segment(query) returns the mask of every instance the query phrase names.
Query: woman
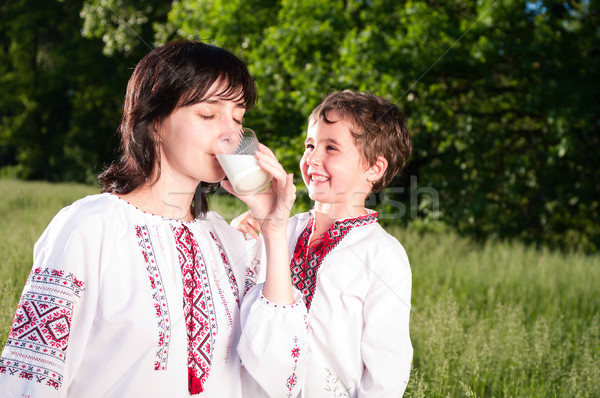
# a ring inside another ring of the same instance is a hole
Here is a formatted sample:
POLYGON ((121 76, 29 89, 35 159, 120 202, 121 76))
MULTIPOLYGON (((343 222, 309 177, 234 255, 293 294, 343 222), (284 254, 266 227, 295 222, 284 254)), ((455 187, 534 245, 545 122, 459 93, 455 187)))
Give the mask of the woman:
MULTIPOLYGON (((273 176, 273 182, 266 192, 241 198, 259 219, 266 242, 267 271, 264 284, 254 284, 253 278, 265 264, 246 244, 242 236, 217 215, 209 211, 205 185, 222 181, 225 175, 215 156, 219 140, 240 129, 245 111, 255 105, 257 90, 244 64, 230 52, 204 43, 180 41, 158 47, 139 62, 128 84, 120 128, 122 156, 98 177, 104 193, 83 198, 59 212, 34 247, 34 265, 25 287, 5 349, 0 358, 0 396, 55 397, 180 397, 198 394, 202 397, 241 397, 243 388, 245 396, 294 396, 304 351, 306 310, 300 294, 292 288, 287 262, 286 226, 295 191, 291 175, 287 175, 270 150, 262 145, 257 156, 260 165, 273 176)), ((223 187, 233 193, 230 183, 224 181, 223 187)))

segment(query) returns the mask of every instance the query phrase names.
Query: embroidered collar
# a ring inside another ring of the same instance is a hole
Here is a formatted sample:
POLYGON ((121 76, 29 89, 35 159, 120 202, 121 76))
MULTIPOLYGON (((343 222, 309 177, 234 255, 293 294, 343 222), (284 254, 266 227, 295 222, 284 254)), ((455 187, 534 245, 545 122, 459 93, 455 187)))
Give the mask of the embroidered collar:
MULTIPOLYGON (((326 232, 331 235, 333 230, 348 230, 357 227, 359 227, 377 222, 378 222, 378 214, 375 210, 367 209, 366 208, 367 214, 361 216, 350 218, 346 218, 335 220, 328 230, 326 232)), ((314 209, 309 211, 309 224, 314 224, 314 209)))
POLYGON ((364 226, 377 222, 377 212, 371 210, 367 210, 367 214, 359 217, 336 220, 322 236, 322 239, 310 250, 309 244, 311 236, 314 232, 315 222, 313 211, 308 212, 309 219, 296 244, 290 266, 292 277, 292 283, 303 293, 306 306, 309 310, 316 286, 317 274, 320 265, 324 259, 340 242, 353 228, 364 226))

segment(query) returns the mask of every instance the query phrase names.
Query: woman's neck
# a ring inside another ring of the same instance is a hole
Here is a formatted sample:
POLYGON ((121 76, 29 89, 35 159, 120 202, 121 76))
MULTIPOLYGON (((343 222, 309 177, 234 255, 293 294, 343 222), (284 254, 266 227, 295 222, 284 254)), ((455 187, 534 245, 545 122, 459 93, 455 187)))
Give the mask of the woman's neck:
POLYGON ((160 178, 154 183, 147 183, 137 188, 133 191, 127 194, 120 194, 119 197, 127 201, 141 210, 153 214, 159 215, 163 217, 185 221, 191 221, 195 218, 191 210, 191 205, 197 185, 187 184, 186 185, 165 183, 165 179, 160 178))

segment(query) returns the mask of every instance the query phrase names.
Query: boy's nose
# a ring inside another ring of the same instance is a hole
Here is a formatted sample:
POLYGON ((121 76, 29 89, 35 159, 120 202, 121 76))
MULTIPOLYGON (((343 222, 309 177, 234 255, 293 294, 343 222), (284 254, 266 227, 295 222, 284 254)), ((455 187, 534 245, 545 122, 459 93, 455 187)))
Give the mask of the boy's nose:
POLYGON ((307 156, 307 164, 312 166, 315 165, 319 165, 321 162, 321 158, 318 152, 318 151, 315 150, 307 156))

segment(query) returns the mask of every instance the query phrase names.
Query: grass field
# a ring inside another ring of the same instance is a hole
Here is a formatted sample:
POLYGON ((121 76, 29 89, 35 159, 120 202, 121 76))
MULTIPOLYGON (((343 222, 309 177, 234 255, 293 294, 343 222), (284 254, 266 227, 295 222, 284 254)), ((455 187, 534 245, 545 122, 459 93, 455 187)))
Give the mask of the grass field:
MULTIPOLYGON (((402 242, 411 260, 413 279, 411 334, 415 351, 412 376, 405 397, 600 397, 600 256, 555 253, 549 250, 534 250, 518 244, 501 243, 475 244, 452 233, 420 233, 414 229, 389 227, 389 231, 402 242)), ((0 317, 0 343, 4 345, 23 285, 31 267, 33 245, 47 224, 58 210, 78 198, 99 191, 94 187, 71 184, 52 184, 0 180, 0 317)), ((244 209, 232 200, 220 198, 214 204, 228 219, 244 209)))

